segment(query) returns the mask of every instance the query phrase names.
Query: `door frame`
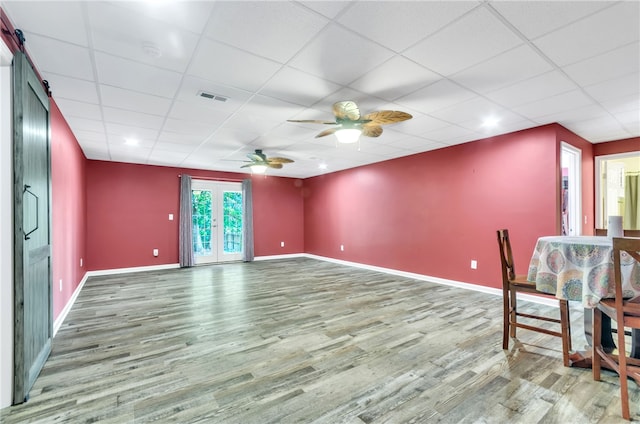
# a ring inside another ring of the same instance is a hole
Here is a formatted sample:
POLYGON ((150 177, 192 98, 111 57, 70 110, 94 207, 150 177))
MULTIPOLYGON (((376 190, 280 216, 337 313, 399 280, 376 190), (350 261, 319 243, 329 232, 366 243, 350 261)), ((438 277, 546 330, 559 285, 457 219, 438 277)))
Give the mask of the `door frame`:
MULTIPOLYGON (((569 213, 568 217, 569 231, 568 235, 577 236, 582 235, 582 193, 581 150, 565 142, 561 142, 561 159, 560 163, 561 171, 566 164, 568 169, 568 209, 569 213)), ((562 174, 560 183, 562 184, 562 174)), ((563 213, 560 210, 560 215, 563 213)))
MULTIPOLYGON (((0 96, 0 409, 12 405, 14 372, 13 352, 14 346, 13 323, 14 319, 13 312, 13 222, 12 218, 13 208, 12 180, 13 166, 12 141, 12 95, 0 96)), ((0 93, 12 93, 11 67, 13 55, 4 40, 0 37, 0 93)))
POLYGON ((212 242, 215 240, 215 247, 212 246, 212 251, 216 254, 206 257, 200 257, 196 255, 194 258, 197 265, 202 264, 208 264, 237 261, 242 260, 243 254, 242 249, 239 253, 229 254, 224 254, 224 212, 223 208, 222 195, 224 191, 236 191, 242 193, 242 182, 231 182, 208 180, 201 180, 193 179, 191 190, 207 190, 212 191, 212 222, 217 222, 215 233, 215 239, 212 234, 212 242))

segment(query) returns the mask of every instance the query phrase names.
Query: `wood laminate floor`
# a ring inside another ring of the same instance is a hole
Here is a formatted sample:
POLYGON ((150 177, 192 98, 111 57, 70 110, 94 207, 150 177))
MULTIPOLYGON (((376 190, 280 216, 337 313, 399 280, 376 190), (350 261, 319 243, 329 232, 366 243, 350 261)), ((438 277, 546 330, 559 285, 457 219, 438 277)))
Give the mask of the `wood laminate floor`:
MULTIPOLYGON (((501 349, 501 297, 305 258, 297 258, 89 278, 53 343, 53 350, 26 403, 0 410, 1 423, 270 423, 621 423, 618 379, 615 374, 604 370, 602 382, 593 382, 590 370, 563 368, 559 339, 522 330, 508 352, 501 349)), ((572 311, 573 347, 585 346, 580 305, 572 311)), ((640 390, 631 383, 632 417, 640 420, 640 390)), ((524 302, 531 310, 554 309, 524 302)))

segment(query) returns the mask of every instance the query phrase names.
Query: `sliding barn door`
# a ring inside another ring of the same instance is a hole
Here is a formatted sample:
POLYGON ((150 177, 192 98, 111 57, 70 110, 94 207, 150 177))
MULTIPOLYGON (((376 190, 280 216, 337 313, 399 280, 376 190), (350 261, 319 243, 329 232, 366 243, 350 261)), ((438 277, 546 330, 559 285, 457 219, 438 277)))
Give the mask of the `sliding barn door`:
POLYGON ((48 357, 51 350, 52 332, 52 292, 50 226, 51 183, 50 156, 49 99, 24 54, 17 52, 14 58, 13 70, 14 192, 14 390, 14 403, 22 403, 28 396, 29 391, 48 357))

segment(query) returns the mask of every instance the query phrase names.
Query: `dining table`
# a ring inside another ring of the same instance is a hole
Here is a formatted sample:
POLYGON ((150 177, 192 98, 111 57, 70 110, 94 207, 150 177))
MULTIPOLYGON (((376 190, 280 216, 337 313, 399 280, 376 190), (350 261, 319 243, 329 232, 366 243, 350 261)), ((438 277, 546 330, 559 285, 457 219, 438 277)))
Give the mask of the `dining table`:
MULTIPOLYGON (((607 236, 545 236, 538 239, 530 261, 527 278, 531 282, 535 282, 537 290, 571 301, 580 301, 584 308, 584 328, 587 341, 590 346, 591 340, 593 310, 601 299, 615 297, 613 250, 612 238, 607 236)), ((631 257, 627 255, 621 259, 621 271, 623 294, 626 299, 640 296, 640 264, 631 257)), ((605 349, 612 350, 616 348, 611 332, 611 323, 607 316, 603 316, 602 344, 605 349)), ((583 367, 590 367, 591 363, 587 353, 583 354, 578 352, 571 355, 572 366, 583 367)), ((640 358, 640 331, 633 330, 631 336, 631 357, 640 358)))

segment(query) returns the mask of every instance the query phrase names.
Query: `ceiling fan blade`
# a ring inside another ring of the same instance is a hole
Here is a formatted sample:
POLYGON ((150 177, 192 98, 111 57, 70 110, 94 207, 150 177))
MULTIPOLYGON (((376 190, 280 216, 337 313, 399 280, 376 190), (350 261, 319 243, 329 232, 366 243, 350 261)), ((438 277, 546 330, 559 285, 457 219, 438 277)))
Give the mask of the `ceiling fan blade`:
POLYGON ((372 125, 364 125, 362 128, 362 135, 370 137, 377 137, 381 135, 383 131, 382 127, 379 125, 374 125, 376 124, 372 125))
POLYGON ((334 121, 313 120, 287 120, 288 122, 305 123, 311 123, 322 124, 335 125, 338 123, 334 121))
POLYGON ((267 162, 270 164, 276 164, 293 163, 294 161, 290 159, 286 158, 278 157, 271 157, 267 159, 267 162))
POLYGON ((321 132, 322 133, 317 134, 315 138, 323 137, 335 133, 339 128, 332 128, 321 132))
POLYGON ((360 120, 360 112, 358 107, 356 103, 352 101, 343 101, 334 103, 333 108, 333 112, 338 120, 360 120))
POLYGON ((412 115, 405 112, 386 110, 368 113, 363 119, 367 119, 371 120, 371 124, 378 125, 382 125, 394 123, 404 121, 412 118, 412 115))
POLYGON ((268 163, 268 167, 276 169, 280 169, 284 166, 280 163, 268 163))

